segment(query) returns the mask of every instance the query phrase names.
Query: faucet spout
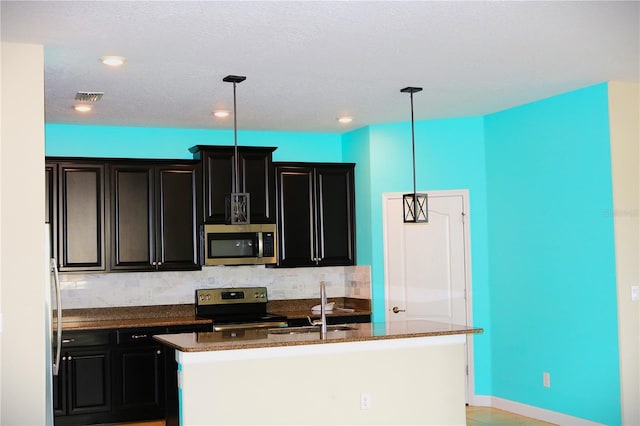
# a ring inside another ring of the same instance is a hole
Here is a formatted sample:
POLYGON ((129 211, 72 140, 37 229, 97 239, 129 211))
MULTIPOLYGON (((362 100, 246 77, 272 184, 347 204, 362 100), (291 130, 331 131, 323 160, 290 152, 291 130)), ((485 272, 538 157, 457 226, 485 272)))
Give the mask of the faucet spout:
POLYGON ((320 307, 321 319, 312 321, 310 317, 306 316, 311 326, 320 326, 320 338, 325 340, 327 331, 326 308, 327 301, 326 286, 324 281, 320 281, 320 307))
POLYGON ((327 300, 326 287, 325 282, 321 280, 320 285, 321 311, 321 338, 325 337, 327 332, 326 309, 327 300))

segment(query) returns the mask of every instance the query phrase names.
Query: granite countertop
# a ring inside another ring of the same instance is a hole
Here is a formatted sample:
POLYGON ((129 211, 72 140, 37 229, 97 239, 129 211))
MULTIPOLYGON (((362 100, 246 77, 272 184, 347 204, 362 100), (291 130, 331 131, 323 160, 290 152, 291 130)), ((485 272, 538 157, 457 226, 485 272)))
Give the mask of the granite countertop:
POLYGON ((195 317, 194 304, 183 304, 181 305, 168 305, 125 307, 82 309, 69 309, 63 311, 63 331, 73 331, 107 329, 184 325, 203 324, 210 324, 211 320, 195 317))
POLYGON ((299 327, 279 329, 277 331, 287 334, 271 334, 268 329, 232 330, 217 332, 172 334, 154 336, 154 339, 175 349, 185 352, 199 352, 304 345, 322 344, 407 338, 481 333, 484 329, 422 320, 409 320, 384 323, 366 323, 348 324, 349 330, 328 331, 326 339, 320 339, 319 330, 303 333, 289 333, 299 327))
MULTIPOLYGON (((312 307, 319 304, 321 300, 317 299, 272 300, 268 302, 267 309, 269 313, 285 316, 290 319, 296 319, 305 318, 308 316, 315 319, 320 317, 320 312, 311 311, 312 307)), ((329 317, 371 315, 371 303, 370 299, 361 299, 342 297, 336 298, 328 298, 327 302, 335 302, 334 309, 325 314, 329 317)))
MULTIPOLYGON (((124 307, 68 309, 63 310, 63 331, 71 331, 166 326, 202 324, 210 324, 212 320, 195 317, 195 308, 193 304, 180 304, 176 305, 163 305, 124 307)), ((268 302, 267 311, 271 313, 285 316, 290 319, 311 317, 318 318, 321 314, 311 313, 311 307, 318 303, 320 299, 294 299, 290 300, 277 300, 268 302)), ((329 316, 371 315, 370 300, 366 299, 336 298, 330 298, 329 301, 334 301, 336 308, 329 316)))

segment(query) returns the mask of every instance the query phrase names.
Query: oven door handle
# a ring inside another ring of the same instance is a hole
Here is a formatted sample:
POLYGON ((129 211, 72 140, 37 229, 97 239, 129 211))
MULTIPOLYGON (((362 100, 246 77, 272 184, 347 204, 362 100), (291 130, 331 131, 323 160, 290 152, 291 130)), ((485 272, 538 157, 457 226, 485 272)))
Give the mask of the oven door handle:
POLYGON ((214 331, 222 331, 234 329, 245 329, 266 328, 270 328, 287 327, 288 325, 286 321, 273 321, 269 322, 244 323, 240 324, 214 324, 213 327, 214 331))

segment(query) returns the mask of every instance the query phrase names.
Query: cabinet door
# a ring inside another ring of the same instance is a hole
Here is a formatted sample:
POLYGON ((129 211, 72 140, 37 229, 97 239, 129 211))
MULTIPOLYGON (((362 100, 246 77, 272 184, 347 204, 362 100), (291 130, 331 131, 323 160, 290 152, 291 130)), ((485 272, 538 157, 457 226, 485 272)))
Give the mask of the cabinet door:
POLYGON ((234 156, 233 149, 225 149, 207 150, 202 153, 204 183, 203 187, 204 193, 204 219, 206 223, 212 223, 225 224, 225 197, 233 191, 234 156))
POLYGON ((315 223, 313 203, 314 192, 313 188, 314 172, 312 168, 304 167, 276 167, 278 215, 278 247, 279 253, 277 265, 282 267, 305 266, 316 266, 315 254, 316 250, 315 231, 315 223))
POLYGON ((158 224, 156 234, 156 257, 158 269, 199 269, 196 211, 196 171, 194 166, 172 166, 158 168, 157 177, 157 209, 156 216, 158 224))
POLYGON ((136 347, 128 347, 117 349, 117 366, 116 370, 118 377, 116 381, 117 411, 121 418, 131 421, 164 417, 164 348, 160 345, 140 345, 136 347))
POLYGON ((241 175, 241 192, 245 192, 250 194, 250 222, 258 224, 265 223, 275 223, 275 187, 273 174, 272 153, 272 149, 252 149, 246 148, 239 151, 239 167, 241 175))
POLYGON ((59 216, 60 220, 58 244, 59 248, 58 252, 59 270, 64 271, 77 269, 88 270, 105 270, 104 217, 104 165, 89 165, 60 163, 59 168, 59 216))
POLYGON ((53 402, 54 416, 66 415, 67 399, 67 386, 66 355, 65 359, 61 359, 59 371, 57 376, 53 376, 53 390, 52 394, 53 398, 53 402))
POLYGON ((57 258, 57 227, 58 223, 57 216, 57 165, 54 163, 45 163, 45 223, 49 224, 49 253, 50 257, 57 258))
POLYGON ((319 167, 316 171, 316 208, 318 248, 317 255, 319 266, 355 265, 355 233, 354 167, 350 165, 340 166, 333 165, 329 167, 319 167))
MULTIPOLYGON (((250 223, 275 223, 275 193, 272 157, 273 147, 238 147, 238 192, 246 192, 250 194, 250 223)), ((204 214, 204 223, 224 224, 226 220, 225 209, 225 197, 234 190, 235 172, 235 151, 233 147, 227 146, 219 147, 195 147, 191 150, 201 159, 203 168, 204 214)))
POLYGON ((112 232, 111 269, 137 270, 154 269, 152 248, 154 235, 153 228, 152 194, 153 188, 153 168, 145 166, 137 166, 113 165, 111 169, 111 201, 112 217, 111 226, 112 232))
POLYGON ((110 352, 107 348, 82 351, 71 351, 67 353, 68 381, 68 415, 76 415, 101 412, 107 412, 111 410, 111 383, 110 352))

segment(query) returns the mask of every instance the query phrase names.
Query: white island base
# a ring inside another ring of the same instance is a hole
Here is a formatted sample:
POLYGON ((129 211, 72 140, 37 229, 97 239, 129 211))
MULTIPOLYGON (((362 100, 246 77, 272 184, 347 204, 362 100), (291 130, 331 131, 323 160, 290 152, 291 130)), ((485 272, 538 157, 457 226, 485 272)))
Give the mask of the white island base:
POLYGON ((183 425, 465 425, 465 334, 451 335, 291 346, 193 352, 176 351, 176 358, 179 364, 180 420, 183 425))

